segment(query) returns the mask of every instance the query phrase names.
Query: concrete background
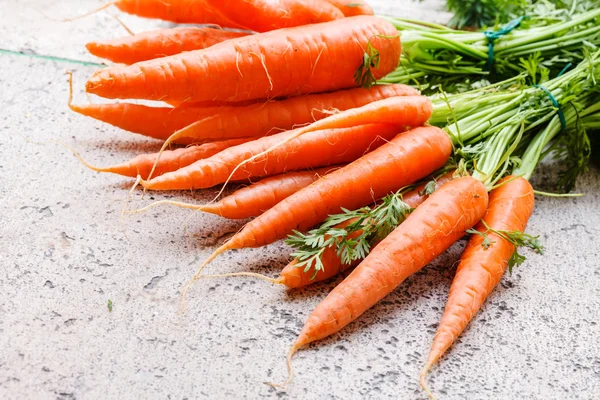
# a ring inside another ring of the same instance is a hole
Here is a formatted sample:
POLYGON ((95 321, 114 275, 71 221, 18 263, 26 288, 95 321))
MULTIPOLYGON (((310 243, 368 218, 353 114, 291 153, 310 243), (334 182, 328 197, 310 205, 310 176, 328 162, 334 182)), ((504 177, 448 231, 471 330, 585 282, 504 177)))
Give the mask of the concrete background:
MULTIPOLYGON (((97 61, 83 49, 88 40, 126 34, 105 12, 70 23, 52 22, 37 11, 59 18, 79 14, 102 3, 95 1, 0 0, 0 48, 30 55, 0 54, 0 389, 1 399, 269 398, 318 399, 389 398, 423 399, 417 379, 441 314, 463 241, 413 277, 342 332, 299 352, 294 361, 297 377, 285 394, 262 384, 264 380, 284 381, 286 374, 284 356, 312 309, 340 280, 289 293, 254 279, 212 280, 197 284, 190 293, 187 314, 177 315, 178 291, 213 248, 244 222, 229 222, 215 216, 191 214, 185 210, 161 208, 120 221, 119 214, 130 182, 118 176, 97 174, 85 169, 67 150, 56 144, 35 144, 30 141, 60 140, 80 150, 89 161, 102 165, 120 162, 142 151, 156 150, 158 144, 68 111, 66 69, 74 71, 77 88, 76 101, 84 102, 83 82, 97 68, 63 60, 51 61, 37 56, 51 56, 80 61, 97 61), (115 304, 112 313, 106 308, 109 298, 115 304)), ((527 251, 528 261, 511 276, 505 278, 462 337, 433 372, 429 381, 439 397, 450 399, 594 399, 600 390, 600 241, 600 173, 594 169, 580 179, 578 189, 587 196, 576 199, 539 198, 527 232, 541 235, 548 252, 542 257, 527 251)), ((287 251, 282 244, 231 253, 211 265, 209 272, 254 271, 275 275, 287 261, 287 251)), ((375 0, 376 9, 444 22, 448 15, 435 11, 443 2, 410 3, 375 0)), ((210 200, 212 192, 166 193, 141 200, 137 193, 131 205, 140 206, 153 199, 170 198, 198 201, 210 200)), ((537 188, 550 190, 544 184, 557 168, 547 164, 533 180, 537 188)), ((157 23, 126 16, 122 19, 136 31, 155 27, 157 23)))

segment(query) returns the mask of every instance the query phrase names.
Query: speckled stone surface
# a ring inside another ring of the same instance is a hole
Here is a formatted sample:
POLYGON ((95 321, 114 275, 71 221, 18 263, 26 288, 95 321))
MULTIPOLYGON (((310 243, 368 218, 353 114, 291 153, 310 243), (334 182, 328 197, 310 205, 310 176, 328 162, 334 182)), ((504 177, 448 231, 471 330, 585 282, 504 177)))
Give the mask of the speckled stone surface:
MULTIPOLYGON (((120 162, 139 152, 157 150, 157 144, 68 111, 66 68, 75 72, 77 102, 86 101, 81 88, 95 67, 2 53, 0 57, 0 312, 0 399, 101 399, 286 398, 301 399, 424 398, 417 380, 445 301, 462 242, 410 279, 342 332, 300 351, 294 361, 297 377, 285 394, 261 383, 286 379, 284 355, 311 311, 339 280, 290 293, 255 279, 211 280, 196 285, 190 293, 187 312, 182 316, 177 313, 178 291, 204 257, 243 223, 177 209, 161 208, 119 220, 129 182, 121 177, 97 174, 85 169, 64 147, 53 143, 35 144, 30 141, 60 140, 79 149, 87 160, 100 165, 120 162), (106 308, 109 298, 114 304, 112 313, 106 308)), ((443 399, 598 399, 600 388, 600 173, 594 169, 580 179, 578 189, 587 196, 576 199, 539 198, 527 231, 541 235, 548 252, 543 257, 526 252, 529 261, 502 282, 452 350, 432 372, 429 383, 443 399)), ((0 48, 93 62, 82 46, 87 40, 124 34, 121 27, 104 13, 67 24, 46 20, 36 9, 56 17, 77 14, 95 7, 100 2, 67 0, 59 2, 0 0, 0 48)), ((231 252, 210 266, 210 272, 255 271, 275 275, 287 261, 285 246, 278 243, 265 248, 231 252)), ((434 11, 442 2, 415 3, 373 0, 378 10, 443 21, 448 16, 434 11)), ((135 207, 159 198, 207 201, 213 192, 192 194, 166 193, 141 199, 138 192, 130 203, 135 207)), ((557 168, 548 164, 533 180, 541 190, 557 168)), ((157 23, 125 18, 135 31, 152 27, 157 23)))

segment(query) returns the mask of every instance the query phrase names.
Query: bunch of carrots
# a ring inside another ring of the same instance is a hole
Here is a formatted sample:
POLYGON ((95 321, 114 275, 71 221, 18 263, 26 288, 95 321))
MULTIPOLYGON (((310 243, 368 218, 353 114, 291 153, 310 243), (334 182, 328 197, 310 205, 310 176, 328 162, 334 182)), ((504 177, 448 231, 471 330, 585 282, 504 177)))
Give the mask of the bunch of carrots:
MULTIPOLYGON (((301 346, 337 333, 465 235, 472 233, 454 279, 445 311, 421 377, 425 389, 425 374, 460 334, 508 269, 520 261, 516 248, 523 245, 541 251, 539 243, 524 231, 534 206, 534 190, 524 177, 509 174, 508 156, 485 162, 480 169, 457 150, 467 148, 449 122, 459 100, 445 98, 449 111, 405 84, 372 85, 398 67, 402 48, 397 29, 390 21, 375 17, 366 3, 331 0, 228 1, 198 0, 120 0, 110 3, 131 14, 177 22, 214 24, 238 30, 188 27, 154 31, 114 40, 87 44, 91 53, 120 64, 97 71, 85 84, 88 93, 111 99, 140 99, 164 102, 160 107, 127 102, 75 105, 69 98, 70 109, 126 130, 164 141, 158 153, 144 154, 122 164, 100 168, 84 162, 90 169, 132 177, 147 190, 184 190, 209 188, 237 181, 248 185, 208 205, 163 201, 149 205, 170 204, 237 219, 254 218, 203 263, 183 291, 184 297, 193 282, 210 275, 201 274, 206 265, 228 250, 263 246, 285 238, 294 249, 293 260, 276 279, 249 273, 228 274, 256 276, 293 289, 326 279, 348 268, 355 268, 312 313, 288 354, 289 383, 292 379, 291 358, 301 346)), ((511 120, 511 131, 475 132, 469 146, 481 141, 503 154, 525 126, 511 120)), ((464 107, 456 118, 466 124, 474 110, 464 107)), ((497 105, 507 99, 499 95, 497 105)))

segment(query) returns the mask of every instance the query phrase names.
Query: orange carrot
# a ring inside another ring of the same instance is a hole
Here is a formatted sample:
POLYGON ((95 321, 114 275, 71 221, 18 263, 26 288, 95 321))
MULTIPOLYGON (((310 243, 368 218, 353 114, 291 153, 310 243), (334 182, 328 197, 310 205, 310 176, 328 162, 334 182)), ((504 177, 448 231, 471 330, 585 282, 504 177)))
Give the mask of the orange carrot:
POLYGON ((217 44, 207 49, 187 52, 177 55, 142 62, 129 66, 114 66, 96 72, 86 85, 87 92, 110 98, 130 98, 171 101, 228 101, 233 102, 263 98, 270 98, 336 90, 356 86, 355 75, 359 66, 363 65, 365 51, 368 43, 380 53, 378 65, 370 69, 375 78, 380 78, 395 69, 398 64, 401 50, 400 41, 397 31, 389 21, 370 16, 358 16, 325 23, 291 28, 239 38, 217 44))
POLYGON ((344 128, 363 124, 380 123, 388 123, 393 124, 401 121, 408 126, 421 126, 428 120, 433 110, 432 102, 425 96, 408 96, 406 97, 393 97, 373 102, 364 106, 340 112, 301 128, 297 129, 291 134, 272 146, 238 164, 232 171, 231 176, 235 175, 237 171, 256 160, 264 157, 279 148, 309 132, 325 129, 338 128, 344 128))
POLYGON ((208 5, 236 23, 254 31, 263 32, 279 29, 331 21, 345 17, 343 13, 334 6, 321 0, 246 0, 242 1, 236 0, 206 0, 208 5))
POLYGON ((315 308, 292 347, 288 355, 289 376, 286 384, 290 382, 293 375, 291 367, 291 358, 300 347, 314 341, 322 339, 335 333, 357 318, 402 283, 405 279, 425 266, 459 239, 484 215, 488 202, 487 190, 482 183, 470 176, 455 179, 438 189, 368 255, 350 275, 342 282, 315 308))
MULTIPOLYGON (((125 103, 76 105, 72 103, 73 95, 72 73, 68 71, 69 77, 69 92, 68 105, 71 110, 80 114, 99 120, 128 131, 163 140, 169 137, 172 133, 201 119, 212 115, 222 109, 217 107, 212 108, 162 107, 151 107, 146 105, 125 103)), ((189 144, 195 142, 187 138, 169 141, 184 144, 189 144)))
POLYGON ((193 138, 197 140, 220 140, 228 138, 247 137, 257 137, 275 133, 281 130, 288 130, 301 125, 325 118, 336 111, 343 111, 359 107, 383 99, 398 96, 414 96, 420 94, 417 90, 405 85, 376 86, 370 89, 356 88, 329 93, 315 94, 296 97, 274 102, 258 103, 244 107, 226 108, 210 117, 198 121, 180 130, 167 140, 167 144, 173 140, 179 140, 183 138, 193 138))
MULTIPOLYGON (((306 271, 302 268, 295 265, 299 262, 296 258, 284 268, 279 277, 273 283, 283 284, 289 288, 296 288, 306 286, 310 284, 328 279, 347 269, 359 263, 359 260, 352 264, 343 264, 341 259, 335 247, 331 247, 324 250, 321 260, 324 268, 318 271, 316 276, 312 270, 306 271)), ((416 208, 428 198, 428 195, 423 193, 426 183, 423 183, 403 195, 403 201, 412 208, 416 208)), ((436 179, 436 190, 446 183, 452 180, 454 171, 452 171, 436 179)), ((347 225, 355 222, 355 220, 350 220, 343 225, 347 225)), ((361 231, 356 231, 355 236, 361 235, 361 231)))
POLYGON ((514 245, 504 237, 488 229, 485 225, 494 230, 524 232, 528 220, 532 213, 534 205, 534 195, 532 186, 524 178, 508 176, 499 182, 499 187, 491 191, 488 208, 482 222, 477 225, 476 230, 487 235, 490 247, 484 247, 484 235, 472 235, 463 253, 454 279, 452 283, 444 313, 434 338, 432 347, 421 375, 421 383, 431 397, 425 383, 426 374, 454 342, 481 307, 485 300, 500 281, 516 249, 514 245))
POLYGON ((97 167, 90 164, 78 157, 88 168, 98 172, 108 172, 131 177, 141 176, 145 180, 149 175, 156 162, 156 168, 152 176, 157 176, 183 168, 199 160, 208 158, 228 148, 250 141, 252 139, 233 139, 231 140, 209 143, 182 148, 163 152, 159 161, 158 157, 159 153, 145 154, 137 156, 126 163, 105 167, 97 167))
MULTIPOLYGON (((83 115, 105 122, 125 130, 153 138, 164 140, 174 132, 204 118, 209 117, 219 112, 221 108, 185 108, 153 107, 139 104, 121 103, 111 104, 85 104, 81 105, 69 104, 71 110, 83 115)), ((171 141, 174 143, 189 144, 195 141, 188 138, 181 138, 171 141)))
POLYGON ((335 166, 330 166, 312 171, 299 171, 282 174, 266 178, 238 190, 217 202, 201 205, 171 201, 159 201, 134 212, 141 212, 160 204, 168 204, 215 214, 230 219, 243 219, 258 216, 292 194, 309 185, 321 177, 339 168, 335 166))
POLYGON ((374 15, 373 11, 369 5, 365 2, 361 0, 324 0, 333 5, 343 12, 344 16, 348 17, 360 15, 374 15))
MULTIPOLYGON (((284 172, 354 161, 368 151, 378 147, 395 136, 402 128, 389 124, 372 124, 358 126, 353 128, 319 131, 306 135, 279 148, 265 157, 238 170, 231 179, 241 180, 271 175, 284 172)), ((208 188, 225 182, 235 167, 242 161, 262 151, 273 144, 294 133, 294 131, 288 131, 276 135, 260 138, 244 144, 227 149, 210 158, 202 160, 176 171, 142 182, 145 188, 153 190, 186 190, 208 188)))
POLYGON ((91 42, 85 45, 92 55, 110 60, 116 63, 131 64, 138 62, 181 53, 181 52, 207 48, 223 41, 248 35, 248 33, 231 31, 204 27, 177 27, 175 28, 154 30, 130 36, 98 42, 91 42))
POLYGON ((213 24, 231 28, 241 28, 241 26, 235 23, 211 7, 203 0, 115 0, 102 7, 101 9, 113 4, 117 6, 123 12, 141 17, 159 19, 179 23, 213 24))
POLYGON ((366 205, 384 196, 424 177, 443 166, 449 158, 452 150, 452 145, 447 133, 436 127, 420 127, 398 135, 386 144, 346 166, 335 171, 285 199, 249 223, 226 243, 220 247, 204 262, 186 287, 185 293, 192 282, 198 279, 203 268, 220 254, 231 249, 263 246, 285 237, 294 230, 303 231, 324 220, 328 215, 340 212, 342 208, 355 209, 366 205))

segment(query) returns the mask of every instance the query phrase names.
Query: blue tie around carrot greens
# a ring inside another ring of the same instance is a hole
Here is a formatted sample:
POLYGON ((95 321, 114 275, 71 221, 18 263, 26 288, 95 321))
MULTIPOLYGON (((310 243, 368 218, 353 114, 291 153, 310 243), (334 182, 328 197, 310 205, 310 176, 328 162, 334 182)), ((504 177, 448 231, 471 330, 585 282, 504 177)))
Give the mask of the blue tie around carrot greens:
MULTIPOLYGON (((528 60, 533 66, 537 62, 538 73, 533 77, 524 73, 512 79, 468 92, 448 95, 440 94, 431 97, 435 109, 429 123, 442 127, 450 136, 455 146, 455 157, 448 166, 471 170, 474 177, 492 189, 504 175, 511 174, 529 179, 542 158, 550 151, 563 160, 564 169, 556 183, 559 189, 567 191, 573 188, 578 175, 585 171, 590 153, 586 129, 600 129, 600 116, 599 89, 596 82, 600 80, 600 51, 586 56, 584 61, 559 77, 547 81, 548 73, 534 56, 528 60), (559 109, 564 114, 565 130, 560 122, 559 109), (560 107, 554 107, 553 98, 560 107), (530 84, 535 83, 546 90, 530 84)), ((366 226, 365 231, 372 232, 366 243, 354 239, 355 230, 349 230, 345 236, 340 229, 335 231, 336 237, 335 243, 328 239, 332 221, 344 220, 344 214, 331 216, 322 226, 304 235, 292 235, 288 242, 296 251, 295 255, 300 258, 304 254, 322 254, 320 247, 336 247, 337 257, 318 260, 312 258, 308 264, 297 259, 294 263, 305 268, 304 274, 310 277, 331 265, 347 264, 365 257, 378 241, 389 232, 377 233, 377 227, 366 226), (350 254, 360 254, 358 258, 345 257, 350 254)), ((403 198, 396 193, 397 201, 387 199, 384 204, 394 205, 403 198)), ((377 220, 365 219, 364 224, 377 224, 377 220)), ((381 210, 382 215, 393 214, 392 210, 381 210)), ((349 210, 344 212, 350 217, 354 211, 349 210)))
POLYGON ((545 2, 539 2, 532 6, 527 15, 514 21, 512 26, 507 25, 490 29, 486 33, 454 30, 445 27, 397 18, 387 18, 400 31, 403 49, 400 67, 379 81, 379 83, 405 83, 414 84, 424 89, 442 83, 446 91, 458 90, 465 85, 465 79, 476 81, 486 78, 491 81, 497 81, 511 77, 529 69, 520 60, 525 59, 537 53, 544 60, 543 65, 554 76, 570 63, 576 64, 581 61, 584 49, 596 50, 600 44, 600 9, 596 0, 582 3, 568 10, 545 2), (487 37, 491 35, 496 38, 491 44, 487 37))

